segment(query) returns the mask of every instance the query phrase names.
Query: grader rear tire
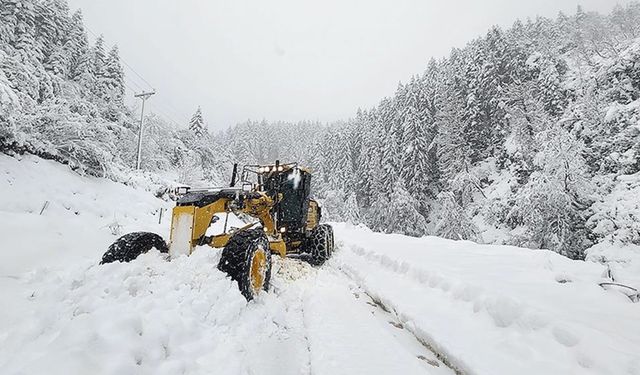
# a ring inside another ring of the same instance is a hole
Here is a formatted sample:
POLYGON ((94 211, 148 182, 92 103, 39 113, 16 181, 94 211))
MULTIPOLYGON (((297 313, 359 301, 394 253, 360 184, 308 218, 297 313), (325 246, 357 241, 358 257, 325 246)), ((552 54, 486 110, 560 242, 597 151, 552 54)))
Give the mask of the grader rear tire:
POLYGON ((249 230, 243 230, 234 234, 222 251, 222 255, 218 265, 218 269, 224 272, 237 282, 242 295, 249 301, 256 297, 263 290, 267 292, 270 284, 271 270, 271 252, 269 246, 269 242, 263 230, 257 229, 251 229, 249 230))
POLYGON ((322 224, 324 225, 328 228, 329 234, 329 240, 330 256, 332 256, 335 249, 334 234, 333 227, 327 224, 322 224))
POLYGON ((320 266, 326 262, 331 256, 334 248, 333 235, 333 231, 330 225, 326 224, 321 224, 312 230, 310 237, 306 241, 304 248, 304 251, 312 256, 309 261, 312 265, 320 266))
POLYGON ((103 256, 100 264, 112 263, 116 261, 121 262, 129 262, 135 259, 140 255, 154 248, 163 253, 168 253, 169 250, 167 245, 163 238, 154 233, 146 232, 134 232, 125 235, 117 239, 108 249, 103 256))

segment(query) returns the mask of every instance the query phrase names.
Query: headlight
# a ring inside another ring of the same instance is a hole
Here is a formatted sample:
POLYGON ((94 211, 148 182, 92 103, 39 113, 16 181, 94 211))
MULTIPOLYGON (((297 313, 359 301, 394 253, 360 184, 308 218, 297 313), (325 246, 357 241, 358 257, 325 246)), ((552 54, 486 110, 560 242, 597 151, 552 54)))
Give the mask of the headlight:
POLYGON ((279 166, 278 169, 279 172, 281 172, 285 169, 281 166, 279 166))

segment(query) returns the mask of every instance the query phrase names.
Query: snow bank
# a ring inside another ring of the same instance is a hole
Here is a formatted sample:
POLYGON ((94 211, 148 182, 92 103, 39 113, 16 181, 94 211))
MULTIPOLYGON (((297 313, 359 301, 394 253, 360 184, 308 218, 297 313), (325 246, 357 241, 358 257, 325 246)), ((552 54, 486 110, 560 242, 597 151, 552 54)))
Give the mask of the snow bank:
POLYGON ((336 225, 336 237, 341 239, 343 250, 336 259, 342 269, 376 299, 392 310, 409 329, 445 356, 452 365, 469 374, 640 374, 640 325, 638 305, 616 291, 606 291, 597 286, 606 268, 596 263, 572 261, 550 251, 530 250, 507 246, 479 245, 464 241, 457 242, 433 237, 411 238, 398 235, 384 235, 344 225, 336 225))
POLYGON ((119 235, 131 231, 146 230, 166 235, 169 217, 166 210, 162 223, 158 225, 160 209, 170 210, 171 203, 159 200, 149 193, 104 179, 79 176, 64 165, 32 156, 24 156, 19 159, 0 154, 0 233, 2 240, 0 247, 0 294, 12 302, 0 310, 0 340, 14 323, 22 318, 31 307, 24 298, 32 293, 22 284, 22 274, 39 269, 55 269, 79 262, 96 262, 119 235))
POLYGON ((21 160, 0 154, 0 184, 2 193, 0 197, 0 225, 3 235, 3 257, 0 263, 0 275, 17 275, 28 270, 35 256, 41 258, 41 265, 56 266, 71 258, 98 259, 117 236, 132 231, 147 230, 166 236, 170 215, 166 215, 172 204, 156 198, 148 192, 131 188, 106 179, 80 176, 74 173, 65 165, 31 156, 23 156, 21 160), (163 222, 159 224, 160 208, 164 209, 163 222))

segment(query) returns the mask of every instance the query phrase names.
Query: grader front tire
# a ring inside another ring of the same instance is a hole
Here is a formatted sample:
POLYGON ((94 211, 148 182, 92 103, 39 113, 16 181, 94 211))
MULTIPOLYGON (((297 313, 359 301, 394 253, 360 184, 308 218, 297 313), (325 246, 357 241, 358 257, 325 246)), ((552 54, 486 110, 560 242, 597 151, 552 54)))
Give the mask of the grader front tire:
POLYGON ((218 269, 224 272, 237 282, 240 290, 244 297, 249 301, 256 297, 262 290, 267 291, 270 285, 271 269, 271 252, 269 246, 269 242, 263 230, 257 229, 243 230, 234 234, 222 251, 222 255, 218 265, 218 269))

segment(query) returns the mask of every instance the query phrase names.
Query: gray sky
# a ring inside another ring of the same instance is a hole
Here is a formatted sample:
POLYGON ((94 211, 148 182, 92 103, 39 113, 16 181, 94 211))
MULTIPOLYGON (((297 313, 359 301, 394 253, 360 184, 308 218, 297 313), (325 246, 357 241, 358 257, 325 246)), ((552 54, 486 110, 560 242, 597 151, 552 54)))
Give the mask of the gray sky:
MULTIPOLYGON (((330 122, 351 117, 358 107, 367 108, 394 92, 398 82, 423 71, 430 57, 443 57, 454 47, 461 47, 470 40, 484 34, 491 25, 509 26, 517 19, 539 15, 555 17, 559 11, 574 13, 579 2, 587 10, 607 12, 616 4, 614 0, 345 0, 69 0, 72 9, 82 8, 89 31, 105 36, 107 44, 118 43, 123 59, 159 92, 151 101, 152 110, 177 123, 185 124, 200 104, 210 130, 218 130, 248 119, 296 121, 306 119, 330 122)), ((129 85, 136 90, 149 87, 125 66, 129 85)))

